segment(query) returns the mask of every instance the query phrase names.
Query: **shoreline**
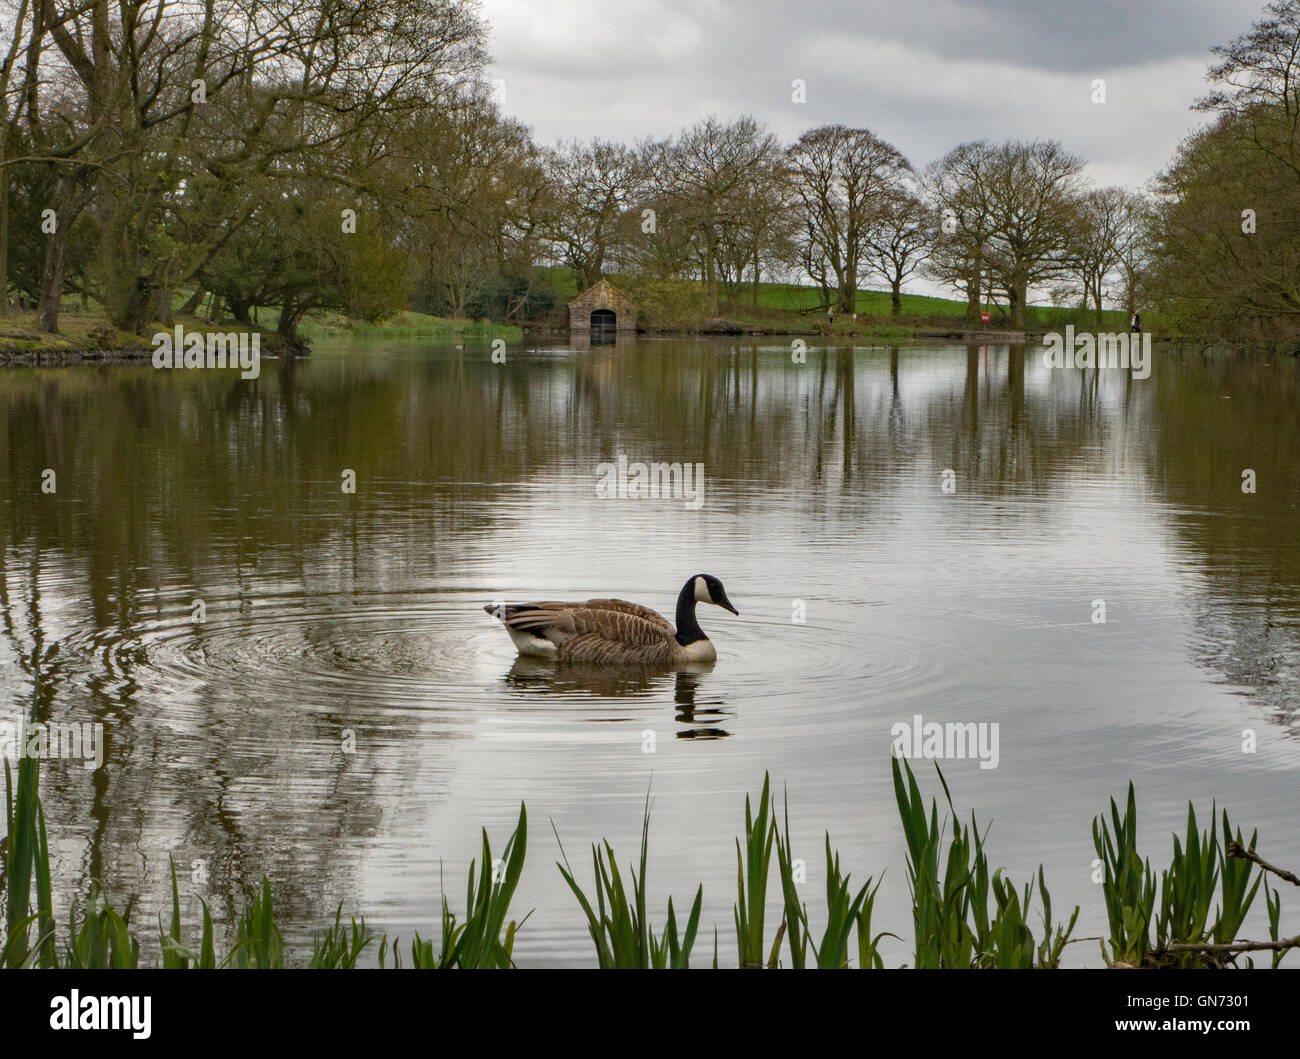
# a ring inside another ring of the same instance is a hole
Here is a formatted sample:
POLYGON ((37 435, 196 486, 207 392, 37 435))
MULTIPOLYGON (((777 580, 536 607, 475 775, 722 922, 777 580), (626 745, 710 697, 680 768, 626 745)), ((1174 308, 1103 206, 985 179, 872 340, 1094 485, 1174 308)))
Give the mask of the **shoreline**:
MULTIPOLYGON (((61 330, 54 334, 38 331, 22 318, 10 318, 0 323, 0 367, 62 367, 84 364, 96 365, 150 362, 156 349, 154 338, 122 331, 103 318, 77 316, 69 313, 61 330)), ((177 316, 171 325, 157 324, 157 331, 172 332, 178 325, 188 331, 205 331, 219 330, 228 334, 249 334, 255 336, 260 354, 265 357, 303 356, 310 352, 310 345, 301 338, 289 340, 278 334, 234 322, 212 322, 193 317, 177 316)))
MULTIPOLYGON (((1026 345, 1041 342, 1053 330, 1037 328, 1021 332, 1002 330, 966 330, 959 325, 910 328, 872 325, 836 330, 726 325, 688 329, 647 330, 635 332, 638 339, 737 338, 805 338, 830 343, 861 339, 879 344, 902 344, 918 341, 944 341, 986 345, 1026 345)), ((37 344, 33 334, 0 333, 0 368, 51 368, 84 365, 136 364, 151 361, 155 346, 141 337, 135 342, 123 342, 124 334, 101 328, 82 336, 54 335, 50 344, 37 344), (107 340, 103 346, 92 343, 107 340)), ((1261 351, 1300 357, 1300 344, 1279 341, 1235 340, 1186 335, 1152 335, 1152 340, 1163 345, 1182 344, 1198 346, 1203 354, 1220 355, 1243 350, 1261 351)), ((276 333, 258 332, 260 349, 267 359, 300 359, 311 355, 311 344, 301 338, 289 343, 276 333)), ((562 341, 573 335, 569 328, 524 325, 520 328, 525 339, 547 338, 562 341)), ((454 334, 430 341, 465 341, 469 336, 454 334)), ((238 328, 238 324, 203 324, 208 327, 238 328)))

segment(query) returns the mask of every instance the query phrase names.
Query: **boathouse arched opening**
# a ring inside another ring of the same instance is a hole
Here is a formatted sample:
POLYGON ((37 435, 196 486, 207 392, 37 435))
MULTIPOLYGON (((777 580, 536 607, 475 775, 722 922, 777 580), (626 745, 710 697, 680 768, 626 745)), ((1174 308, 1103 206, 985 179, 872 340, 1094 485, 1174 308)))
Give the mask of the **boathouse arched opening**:
POLYGON ((590 339, 592 343, 613 343, 617 336, 617 313, 611 309, 601 308, 592 311, 590 315, 590 339))

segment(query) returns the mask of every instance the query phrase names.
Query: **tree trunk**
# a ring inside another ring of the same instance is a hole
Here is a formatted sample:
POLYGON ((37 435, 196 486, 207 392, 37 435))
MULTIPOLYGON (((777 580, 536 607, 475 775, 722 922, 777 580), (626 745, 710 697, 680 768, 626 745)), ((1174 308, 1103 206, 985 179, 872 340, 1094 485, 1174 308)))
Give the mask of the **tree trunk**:
POLYGON ((719 310, 715 256, 716 258, 716 233, 711 222, 706 226, 706 249, 705 262, 706 292, 710 316, 717 317, 719 310))
POLYGON ((173 304, 173 292, 169 286, 164 286, 157 293, 155 304, 156 317, 159 323, 169 327, 174 324, 172 302, 173 304))
POLYGON ((840 312, 850 316, 855 310, 858 277, 856 267, 850 266, 845 271, 844 284, 843 282, 840 293, 840 312))
POLYGON ((206 293, 203 288, 200 286, 195 288, 192 294, 181 307, 179 311, 183 315, 194 315, 198 312, 206 293))
POLYGON ((966 312, 967 323, 972 325, 979 322, 981 310, 980 306, 981 278, 980 272, 977 268, 966 280, 967 307, 966 312))
POLYGON ((67 196, 65 180, 61 177, 56 182, 55 199, 57 212, 55 227, 50 236, 44 263, 38 308, 40 329, 51 334, 58 334, 58 324, 61 305, 63 279, 66 221, 64 216, 67 196))
POLYGON ((896 317, 901 316, 901 281, 895 278, 891 283, 891 316, 896 317))
MULTIPOLYGON (((9 316, 13 309, 8 293, 9 208, 8 199, 9 171, 8 166, 0 166, 0 316, 9 316)), ((0 130, 0 138, 4 132, 0 130)))
POLYGON ((306 298, 299 304, 295 305, 291 296, 286 295, 277 324, 277 333, 281 336, 292 341, 296 340, 296 331, 311 302, 310 298, 306 298))
POLYGON ((51 236, 51 240, 46 253, 38 308, 40 329, 51 334, 57 334, 61 305, 64 258, 64 234, 61 226, 51 236))
POLYGON ((110 195, 108 201, 101 203, 101 213, 107 220, 104 232, 102 248, 104 307, 111 320, 121 329, 133 333, 139 333, 145 321, 149 299, 149 280, 137 269, 139 249, 133 246, 134 236, 129 215, 132 211, 115 195, 110 195))
POLYGON ((1023 281, 1015 280, 1009 286, 1010 330, 1019 331, 1024 329, 1025 311, 1025 300, 1027 292, 1027 286, 1023 281))
POLYGON ((277 322, 277 334, 291 339, 296 326, 293 300, 291 295, 285 295, 277 322))
POLYGON ((122 142, 127 169, 117 178, 102 173, 97 188, 97 206, 101 227, 102 300, 107 314, 120 329, 133 333, 140 333, 156 305, 157 286, 155 282, 157 263, 149 254, 143 232, 148 230, 153 210, 149 191, 142 187, 141 172, 143 153, 137 134, 128 132, 122 142))

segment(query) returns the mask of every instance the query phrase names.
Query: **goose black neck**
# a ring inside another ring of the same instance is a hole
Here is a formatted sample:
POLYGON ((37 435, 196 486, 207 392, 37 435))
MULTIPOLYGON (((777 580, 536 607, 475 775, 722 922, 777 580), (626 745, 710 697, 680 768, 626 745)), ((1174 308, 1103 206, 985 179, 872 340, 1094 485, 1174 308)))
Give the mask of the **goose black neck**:
POLYGON ((676 640, 680 645, 685 646, 703 639, 708 639, 696 620, 695 578, 686 581, 679 595, 676 607, 676 640))

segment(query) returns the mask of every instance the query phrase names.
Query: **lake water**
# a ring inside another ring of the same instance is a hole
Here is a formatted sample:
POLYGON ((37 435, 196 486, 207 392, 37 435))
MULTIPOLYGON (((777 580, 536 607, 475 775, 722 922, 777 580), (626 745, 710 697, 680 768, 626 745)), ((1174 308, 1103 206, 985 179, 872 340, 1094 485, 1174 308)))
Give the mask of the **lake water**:
MULTIPOLYGON (((47 762, 40 777, 60 894, 99 881, 145 934, 168 893, 168 853, 175 857, 191 914, 201 893, 225 921, 244 887, 270 875, 291 945, 302 946, 340 900, 378 931, 435 936, 442 883, 457 908, 482 826, 500 849, 525 799, 531 824, 528 861, 514 911, 535 910, 515 948, 521 966, 595 963, 582 915, 556 869, 556 830, 584 884, 593 840, 609 838, 624 865, 636 857, 643 800, 650 789, 652 922, 661 925, 669 892, 680 909, 705 884, 697 963, 709 963, 716 924, 722 963, 734 962, 735 837, 766 770, 783 790, 814 921, 822 910, 824 831, 857 881, 886 871, 875 913, 889 964, 910 960, 911 920, 889 759, 894 725, 925 721, 998 724, 997 768, 962 759, 942 763, 958 809, 988 825, 992 860, 1022 882, 1042 862, 1057 912, 1081 903, 1079 937, 1106 930, 1089 822, 1135 781, 1145 853, 1163 866, 1188 804, 1226 806, 1272 863, 1300 869, 1300 461, 1300 362, 1286 357, 1217 359, 1157 347, 1152 377, 1044 367, 1035 348, 924 343, 811 349, 801 365, 779 339, 651 340, 592 350, 517 346, 495 365, 486 346, 322 343, 309 361, 263 361, 261 378, 130 365, 0 373, 3 710, 14 723, 30 696, 32 643, 44 648, 44 720, 102 723, 107 745, 102 766, 47 762), (522 663, 484 603, 616 595, 670 613, 681 582, 698 571, 719 575, 742 616, 699 608, 720 657, 711 672, 606 676, 522 663), (703 502, 598 496, 601 463, 703 463, 703 502)), ((1069 963, 1099 963, 1096 942, 1071 947, 1069 963)), ((916 762, 925 791, 942 796, 931 764, 916 762)), ((1244 935, 1267 936, 1258 915, 1244 935)))

